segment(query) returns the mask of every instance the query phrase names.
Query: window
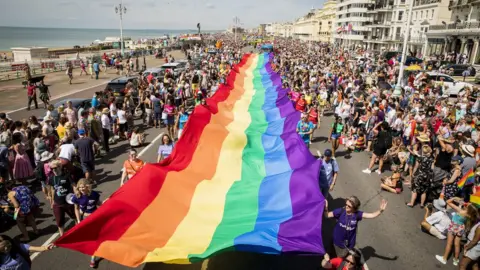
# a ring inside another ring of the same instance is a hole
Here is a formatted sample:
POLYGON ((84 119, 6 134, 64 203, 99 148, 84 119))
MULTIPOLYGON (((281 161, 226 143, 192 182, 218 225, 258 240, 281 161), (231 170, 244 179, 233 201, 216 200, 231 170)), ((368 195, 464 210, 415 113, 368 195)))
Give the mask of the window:
POLYGON ((439 82, 441 77, 442 78, 444 79, 444 82, 448 82, 453 83, 454 81, 454 79, 452 77, 448 76, 438 76, 438 78, 439 82))
POLYGON ((423 19, 423 11, 421 11, 420 14, 420 18, 418 19, 423 19))
POLYGON ((426 10, 425 14, 425 18, 428 19, 428 10, 426 10))
POLYGON ((403 11, 399 11, 398 16, 398 21, 402 21, 403 19, 403 11))
POLYGON ((417 13, 419 12, 415 11, 415 13, 413 15, 413 20, 415 21, 417 17, 417 13))
POLYGON ((431 19, 435 18, 434 17, 434 9, 432 9, 431 12, 431 19))

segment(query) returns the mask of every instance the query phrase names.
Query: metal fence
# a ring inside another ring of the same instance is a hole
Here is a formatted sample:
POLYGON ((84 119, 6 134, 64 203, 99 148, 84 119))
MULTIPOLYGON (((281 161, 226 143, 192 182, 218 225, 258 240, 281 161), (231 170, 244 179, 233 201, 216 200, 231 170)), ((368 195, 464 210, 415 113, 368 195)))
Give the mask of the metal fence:
MULTIPOLYGON (((100 58, 104 53, 111 54, 112 52, 116 52, 119 50, 111 50, 107 51, 91 51, 82 53, 80 58, 78 60, 74 57, 67 58, 66 55, 64 59, 58 58, 43 59, 21 63, 15 63, 11 61, 4 61, 0 62, 0 81, 20 79, 25 77, 24 69, 27 63, 29 65, 31 74, 32 76, 67 70, 67 65, 71 64, 75 68, 79 68, 82 59, 86 65, 93 59, 100 58)), ((156 50, 149 50, 145 49, 143 50, 126 51, 125 53, 126 57, 134 57, 138 56, 140 57, 154 55, 156 50)), ((169 52, 177 48, 165 47, 166 52, 169 52)))

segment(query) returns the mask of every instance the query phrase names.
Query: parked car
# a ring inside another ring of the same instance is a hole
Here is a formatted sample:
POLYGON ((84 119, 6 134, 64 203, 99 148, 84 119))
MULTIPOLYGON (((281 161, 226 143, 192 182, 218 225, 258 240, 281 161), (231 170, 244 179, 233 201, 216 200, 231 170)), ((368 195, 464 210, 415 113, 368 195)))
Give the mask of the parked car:
POLYGON ((469 65, 459 64, 448 64, 440 68, 441 72, 446 73, 447 73, 452 76, 463 76, 463 72, 466 70, 469 70, 470 72, 470 76, 475 76, 476 74, 476 70, 473 66, 469 65), (449 73, 451 72, 451 69, 453 69, 453 73, 449 73))
MULTIPOLYGON (((438 82, 439 82, 443 79, 444 85, 449 87, 448 88, 448 92, 443 95, 456 96, 460 94, 465 91, 465 87, 470 87, 474 86, 472 84, 460 81, 457 81, 452 77, 446 74, 434 72, 426 72, 428 81, 432 80, 437 83, 438 82)), ((420 77, 421 74, 417 74, 417 78, 420 77)))
POLYGON ((170 70, 173 72, 174 77, 176 77, 180 75, 186 68, 186 63, 188 62, 175 62, 173 63, 167 63, 161 66, 161 68, 163 71, 170 70))
MULTIPOLYGON (((124 77, 119 77, 111 80, 105 87, 106 91, 107 89, 111 90, 113 94, 116 98, 116 102, 120 103, 123 102, 126 92, 126 86, 129 82, 133 83, 135 89, 137 89, 138 85, 138 78, 134 76, 122 76, 124 77)), ((136 90, 133 95, 134 102, 138 102, 138 93, 136 90)))
POLYGON ((386 51, 388 52, 384 52, 382 55, 383 58, 389 60, 387 59, 391 59, 393 57, 397 58, 398 55, 401 55, 401 52, 395 51, 386 51))
POLYGON ((56 109, 61 106, 67 107, 67 102, 70 101, 72 102, 72 106, 77 109, 77 110, 81 108, 88 109, 91 107, 91 98, 75 98, 71 99, 67 99, 57 102, 54 104, 54 108, 56 109))
POLYGON ((152 68, 147 69, 141 73, 145 77, 149 76, 151 73, 154 77, 155 78, 159 78, 164 76, 164 70, 161 69, 163 68, 158 67, 152 68))

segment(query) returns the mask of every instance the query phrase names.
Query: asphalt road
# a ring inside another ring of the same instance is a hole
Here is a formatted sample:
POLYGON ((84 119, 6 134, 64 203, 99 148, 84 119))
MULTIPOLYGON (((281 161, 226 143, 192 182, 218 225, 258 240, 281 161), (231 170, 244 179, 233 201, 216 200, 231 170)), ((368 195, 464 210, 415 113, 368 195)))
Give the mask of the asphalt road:
MULTIPOLYGON (((329 208, 333 209, 344 205, 344 198, 351 195, 357 195, 362 202, 361 211, 377 211, 382 197, 389 201, 386 212, 376 219, 360 221, 357 244, 362 250, 370 269, 454 269, 450 261, 445 267, 435 260, 434 255, 443 253, 445 242, 434 238, 420 231, 420 224, 425 211, 417 207, 413 209, 404 206, 410 195, 408 188, 401 196, 380 191, 378 174, 367 175, 361 172, 368 165, 369 153, 353 153, 350 159, 345 158, 343 151, 339 151, 337 159, 340 167, 340 174, 336 186, 329 199, 329 208)), ((159 263, 140 266, 138 269, 186 270, 225 269, 319 269, 321 258, 317 256, 284 255, 278 256, 233 252, 219 254, 205 262, 192 265, 168 265, 159 263)), ((112 146, 109 154, 97 161, 97 178, 101 183, 97 188, 104 200, 119 187, 122 163, 127 157, 128 146, 124 141, 112 146)), ((33 255, 33 269, 69 270, 88 269, 89 256, 61 248, 57 248, 51 251, 33 255)), ((30 245, 40 245, 54 241, 57 231, 51 210, 46 206, 43 194, 38 189, 36 194, 42 202, 43 214, 36 220, 42 235, 32 241, 30 245)), ((141 159, 147 162, 155 162, 159 141, 153 142, 163 130, 149 128, 146 132, 149 145, 141 151, 141 159)), ((316 156, 317 150, 322 151, 329 147, 326 137, 332 118, 327 116, 322 119, 321 128, 315 132, 316 139, 311 146, 311 152, 316 156)), ((325 220, 322 227, 324 244, 329 251, 334 220, 325 220)), ((63 98, 89 98, 96 91, 102 90, 103 86, 99 86, 69 95, 63 98)), ((14 119, 26 118, 32 114, 44 116, 44 110, 27 111, 21 110, 9 114, 14 119)), ((130 269, 105 260, 99 264, 99 269, 130 269)), ((13 237, 21 236, 19 230, 15 226, 3 233, 13 237)), ((163 220, 155 220, 160 225, 163 220)))

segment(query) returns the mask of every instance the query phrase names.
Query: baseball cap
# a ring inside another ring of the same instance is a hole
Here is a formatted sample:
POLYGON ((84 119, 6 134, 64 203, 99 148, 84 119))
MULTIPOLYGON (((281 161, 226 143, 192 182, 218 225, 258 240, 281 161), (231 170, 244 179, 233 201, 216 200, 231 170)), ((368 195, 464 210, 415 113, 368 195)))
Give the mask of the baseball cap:
POLYGON ((83 129, 79 129, 78 132, 79 135, 85 135, 85 130, 83 129))
POLYGON ((463 162, 463 158, 461 156, 457 155, 455 156, 453 156, 451 160, 454 161, 459 161, 461 164, 463 162))
POLYGON ((332 150, 330 149, 326 149, 324 152, 324 156, 328 157, 332 157, 332 150))

